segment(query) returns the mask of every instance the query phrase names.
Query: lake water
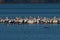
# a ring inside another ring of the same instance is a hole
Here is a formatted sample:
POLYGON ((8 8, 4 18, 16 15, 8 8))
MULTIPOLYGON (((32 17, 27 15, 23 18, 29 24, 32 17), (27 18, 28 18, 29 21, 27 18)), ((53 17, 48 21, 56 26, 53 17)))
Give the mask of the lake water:
MULTIPOLYGON (((1 24, 0 22, 0 39, 3 40, 59 40, 60 38, 60 24, 1 24)), ((35 15, 37 18, 38 15, 44 17, 44 16, 48 17, 53 17, 53 15, 59 17, 60 14, 6 14, 5 15, 1 14, 0 15, 1 16, 6 17, 7 16, 12 18, 13 17, 20 16, 21 17, 28 16, 26 15, 31 16, 29 15, 34 16, 35 15), (47 15, 48 16, 46 16, 46 15, 47 15)))
MULTIPOLYGON (((0 40, 60 40, 60 24, 8 24, 2 23, 4 24, 0 23, 0 40)), ((56 4, 55 6, 54 4, 52 5, 53 4, 48 5, 44 4, 46 5, 39 5, 42 7, 38 8, 36 5, 36 7, 32 9, 31 7, 31 10, 29 6, 28 5, 27 9, 24 9, 22 6, 24 5, 21 6, 17 5, 13 4, 15 5, 9 4, 11 5, 5 4, 7 5, 3 4, 5 5, 0 5, 0 18, 5 18, 6 16, 9 17, 13 18, 17 16, 19 16, 23 18, 23 17, 28 16, 28 17, 30 16, 34 16, 38 17, 36 16, 45 17, 49 17, 47 18, 51 17, 50 18, 55 16, 60 17, 60 13, 59 15, 60 11, 60 6, 56 4), (10 6, 11 6, 11 7, 10 8, 10 6), (21 8, 22 8, 22 9, 21 10, 21 8), (29 9, 28 10, 28 8, 29 8, 29 9), (38 11, 37 12, 37 10, 38 10, 38 11)), ((26 7, 26 6, 25 5, 25 7, 26 7)))

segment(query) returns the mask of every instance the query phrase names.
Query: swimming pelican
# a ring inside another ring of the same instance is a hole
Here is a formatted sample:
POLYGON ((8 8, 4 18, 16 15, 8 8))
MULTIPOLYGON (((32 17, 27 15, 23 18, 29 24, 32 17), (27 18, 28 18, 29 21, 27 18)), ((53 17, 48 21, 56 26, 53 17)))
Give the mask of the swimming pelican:
POLYGON ((23 21, 25 22, 22 23, 27 23, 28 19, 26 16, 23 21))
POLYGON ((33 17, 30 16, 30 17, 27 22, 29 24, 33 24, 34 22, 33 17))
POLYGON ((46 23, 47 18, 45 16, 41 21, 42 23, 46 23))
POLYGON ((56 24, 58 23, 58 18, 57 20, 56 15, 53 19, 53 23, 56 24))
POLYGON ((23 21, 23 19, 18 17, 17 16, 15 20, 14 18, 14 22, 17 23, 22 23, 23 21))
POLYGON ((34 18, 32 20, 35 22, 33 23, 37 23, 37 19, 34 15, 34 18))
POLYGON ((58 24, 60 24, 60 18, 58 18, 58 24))
POLYGON ((15 23, 15 20, 14 22, 15 19, 11 19, 10 18, 9 23, 15 23))
POLYGON ((9 19, 10 18, 6 17, 5 22, 8 23, 9 19))
POLYGON ((33 24, 35 22, 32 20, 28 20, 27 23, 29 24, 33 24))
POLYGON ((38 16, 37 20, 37 24, 40 23, 40 19, 41 20, 39 16, 38 16))
POLYGON ((50 23, 50 18, 47 18, 46 23, 50 23))
POLYGON ((4 19, 0 19, 0 23, 4 23, 6 21, 4 19))
POLYGON ((23 19, 21 19, 17 21, 19 22, 17 23, 23 23, 23 19))

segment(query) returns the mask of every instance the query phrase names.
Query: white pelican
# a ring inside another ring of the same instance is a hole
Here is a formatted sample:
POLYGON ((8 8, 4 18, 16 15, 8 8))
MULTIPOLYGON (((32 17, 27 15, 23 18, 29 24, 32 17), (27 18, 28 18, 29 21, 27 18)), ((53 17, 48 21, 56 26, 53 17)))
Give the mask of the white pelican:
POLYGON ((30 16, 30 17, 27 22, 29 24, 33 24, 34 22, 33 17, 30 16))
POLYGON ((21 19, 17 21, 19 22, 17 23, 22 23, 23 21, 23 19, 21 19))
POLYGON ((28 19, 26 16, 24 19, 24 23, 27 23, 28 19))
POLYGON ((8 22, 9 20, 8 16, 7 18, 6 16, 5 22, 8 22))
POLYGON ((27 23, 29 24, 33 24, 34 22, 34 20, 28 20, 27 23))
POLYGON ((58 20, 54 19, 56 20, 53 20, 53 23, 58 23, 58 20))
POLYGON ((46 23, 50 23, 50 18, 47 18, 46 23))
POLYGON ((14 23, 14 19, 10 19, 9 22, 10 23, 14 23))
POLYGON ((38 16, 37 20, 37 24, 40 23, 40 19, 41 20, 39 16, 38 16))
POLYGON ((3 23, 6 21, 3 19, 1 19, 0 22, 3 23))
POLYGON ((23 19, 18 17, 17 16, 15 20, 14 18, 14 22, 17 23, 22 23, 23 21, 23 19))
POLYGON ((55 16, 53 19, 53 23, 58 23, 58 20, 55 16))
POLYGON ((32 20, 34 20, 34 23, 37 23, 37 20, 35 16, 32 20))
POLYGON ((41 21, 44 23, 46 23, 47 18, 45 16, 41 21))

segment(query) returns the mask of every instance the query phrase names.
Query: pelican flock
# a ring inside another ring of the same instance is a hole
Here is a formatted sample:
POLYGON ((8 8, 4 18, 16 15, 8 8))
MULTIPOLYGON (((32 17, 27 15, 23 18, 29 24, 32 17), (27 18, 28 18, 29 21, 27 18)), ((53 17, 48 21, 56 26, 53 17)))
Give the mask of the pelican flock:
POLYGON ((20 18, 22 17, 15 17, 14 19, 7 17, 3 18, 5 19, 1 18, 0 19, 0 23, 15 23, 28 24, 60 24, 60 18, 57 18, 55 15, 53 18, 41 17, 38 16, 37 18, 35 17, 29 16, 31 17, 20 18))

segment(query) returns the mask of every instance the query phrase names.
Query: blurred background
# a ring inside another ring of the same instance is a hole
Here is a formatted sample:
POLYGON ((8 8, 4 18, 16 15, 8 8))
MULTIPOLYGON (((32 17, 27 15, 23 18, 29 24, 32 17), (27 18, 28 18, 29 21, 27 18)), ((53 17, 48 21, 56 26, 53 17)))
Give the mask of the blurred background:
POLYGON ((60 0, 0 0, 0 3, 60 3, 60 0))

